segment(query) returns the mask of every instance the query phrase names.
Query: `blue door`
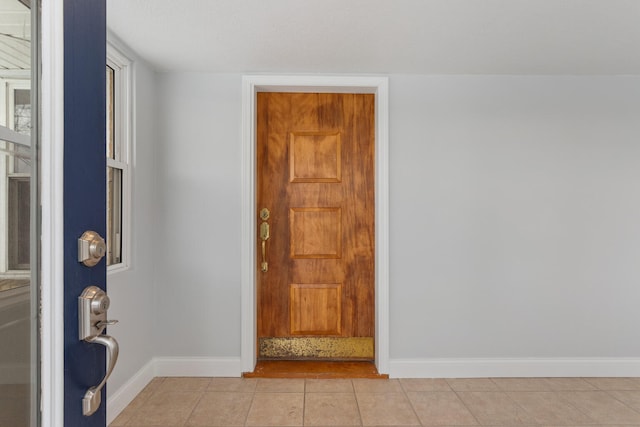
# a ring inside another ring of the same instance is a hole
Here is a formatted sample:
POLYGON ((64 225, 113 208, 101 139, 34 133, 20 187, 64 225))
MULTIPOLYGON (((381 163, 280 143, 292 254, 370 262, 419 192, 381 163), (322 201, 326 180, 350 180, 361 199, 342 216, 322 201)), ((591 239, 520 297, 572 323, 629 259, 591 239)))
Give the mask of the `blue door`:
POLYGON ((106 109, 105 69, 106 63, 106 0, 64 0, 64 235, 64 320, 65 328, 64 383, 64 426, 106 426, 106 392, 102 390, 102 402, 91 416, 83 415, 83 398, 89 388, 100 383, 105 375, 106 352, 104 346, 97 343, 88 343, 79 339, 78 298, 86 287, 93 285, 106 290, 106 263, 104 258, 94 266, 88 267, 78 261, 78 239, 89 229, 102 236, 106 236, 106 158, 105 151, 106 123, 105 119, 106 109))

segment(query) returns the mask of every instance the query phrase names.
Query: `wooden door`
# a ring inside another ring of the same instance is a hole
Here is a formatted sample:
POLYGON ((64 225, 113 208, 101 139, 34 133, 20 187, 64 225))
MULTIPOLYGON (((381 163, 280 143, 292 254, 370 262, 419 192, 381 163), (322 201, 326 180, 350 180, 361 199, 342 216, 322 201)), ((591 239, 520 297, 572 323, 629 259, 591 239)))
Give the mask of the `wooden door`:
POLYGON ((257 144, 257 216, 259 234, 257 238, 257 320, 259 359, 361 359, 370 360, 374 358, 374 282, 375 278, 374 131, 375 101, 373 94, 273 93, 258 93, 257 144))

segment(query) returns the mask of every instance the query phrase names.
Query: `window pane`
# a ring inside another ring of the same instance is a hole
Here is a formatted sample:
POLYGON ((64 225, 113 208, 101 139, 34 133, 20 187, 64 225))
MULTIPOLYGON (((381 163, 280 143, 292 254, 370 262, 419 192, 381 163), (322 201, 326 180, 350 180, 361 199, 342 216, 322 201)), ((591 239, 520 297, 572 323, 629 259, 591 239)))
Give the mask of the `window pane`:
POLYGON ((13 128, 16 132, 24 134, 31 134, 31 108, 30 89, 14 89, 14 119, 13 128))
POLYGON ((107 265, 117 264, 121 262, 122 244, 122 236, 121 232, 122 226, 122 170, 117 168, 109 167, 107 169, 107 261, 107 265))
POLYGON ((29 270, 30 258, 30 181, 29 177, 10 177, 8 189, 8 218, 9 242, 8 265, 9 270, 29 270))
POLYGON ((106 102, 107 106, 106 119, 106 142, 107 158, 116 159, 114 134, 115 124, 115 93, 114 91, 115 87, 114 83, 115 79, 115 70, 107 65, 106 70, 106 102))
POLYGON ((18 174, 30 174, 31 170, 31 148, 23 146, 16 144, 11 144, 13 152, 13 170, 9 173, 18 174))
MULTIPOLYGON (((30 89, 21 88, 19 89, 13 89, 13 99, 10 105, 8 121, 11 129, 19 133, 27 135, 31 135, 31 96, 30 89)), ((10 173, 19 174, 30 174, 30 155, 31 151, 30 147, 12 144, 12 148, 14 152, 14 161, 10 173)))

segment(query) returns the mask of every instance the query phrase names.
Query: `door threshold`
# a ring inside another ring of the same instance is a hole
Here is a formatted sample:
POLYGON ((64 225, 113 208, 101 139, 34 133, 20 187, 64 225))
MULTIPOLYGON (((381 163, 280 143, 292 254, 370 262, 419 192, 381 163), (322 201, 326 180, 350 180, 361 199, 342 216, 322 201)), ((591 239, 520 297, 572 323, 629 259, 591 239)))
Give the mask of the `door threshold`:
POLYGON ((247 372, 243 374, 243 378, 294 378, 327 379, 364 378, 379 379, 388 379, 388 374, 379 374, 374 363, 369 361, 285 361, 263 360, 265 361, 258 361, 253 372, 247 372))

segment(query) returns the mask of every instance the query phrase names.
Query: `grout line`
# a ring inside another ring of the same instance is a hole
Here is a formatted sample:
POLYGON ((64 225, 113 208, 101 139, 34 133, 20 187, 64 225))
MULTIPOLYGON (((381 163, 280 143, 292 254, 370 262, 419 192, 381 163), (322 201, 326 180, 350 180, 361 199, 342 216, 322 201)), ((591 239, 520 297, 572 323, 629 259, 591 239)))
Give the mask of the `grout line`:
MULTIPOLYGON (((571 402, 564 399, 561 399, 563 403, 564 403, 575 409, 577 411, 583 415, 592 422, 595 423, 596 421, 595 419, 591 417, 591 416, 579 407, 571 402)), ((580 391, 568 391, 568 393, 578 393, 582 391, 580 391)), ((601 390, 592 390, 590 391, 585 391, 588 392, 598 392, 601 390)), ((554 392, 557 393, 562 393, 560 392, 554 392)))
POLYGON ((256 384, 252 393, 251 401, 249 405, 249 407, 245 415, 243 423, 243 426, 247 426, 248 417, 250 413, 253 406, 254 401, 257 390, 257 382, 256 380, 256 384))
POLYGON ((637 413, 640 413, 640 410, 636 409, 625 402, 621 400, 615 396, 610 393, 614 391, 626 392, 624 391, 629 391, 633 392, 635 391, 640 393, 640 391, 634 390, 601 390, 610 397, 624 405, 628 408, 637 413))
POLYGON ((400 380, 398 380, 400 384, 401 388, 406 400, 407 400, 414 415, 416 419, 421 426, 423 425, 421 420, 417 413, 413 403, 407 394, 406 390, 405 389, 400 380))
POLYGON ((356 403, 356 405, 358 412, 360 424, 360 426, 363 426, 364 425, 361 411, 357 394, 355 389, 355 385, 353 383, 353 379, 350 379, 350 381, 352 389, 356 403))
POLYGON ((447 382, 452 389, 453 392, 460 401, 465 408, 469 412, 476 422, 478 426, 482 426, 482 424, 476 415, 466 403, 459 394, 459 392, 453 389, 449 383, 447 382))
POLYGON ((307 379, 304 379, 303 394, 303 398, 302 417, 302 426, 305 426, 306 412, 306 406, 307 386, 307 379))

